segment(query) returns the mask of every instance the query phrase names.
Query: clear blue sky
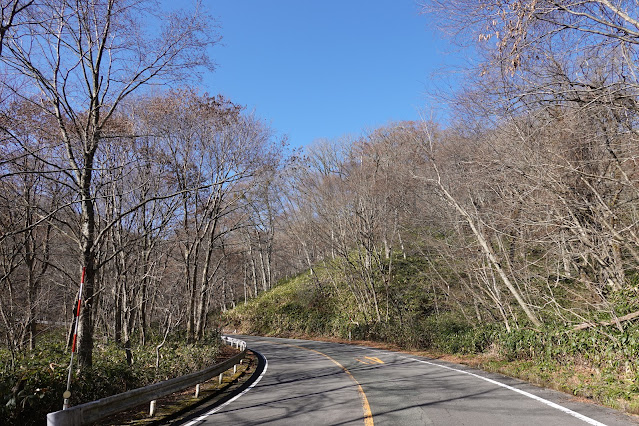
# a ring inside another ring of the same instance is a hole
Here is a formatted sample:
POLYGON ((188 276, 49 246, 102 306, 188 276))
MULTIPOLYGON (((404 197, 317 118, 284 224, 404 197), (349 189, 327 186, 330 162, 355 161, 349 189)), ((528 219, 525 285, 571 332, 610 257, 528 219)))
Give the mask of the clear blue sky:
POLYGON ((428 17, 419 14, 420 9, 415 0, 208 0, 204 2, 218 21, 223 44, 211 50, 218 69, 204 79, 204 89, 213 94, 220 93, 266 120, 280 134, 287 134, 292 147, 306 146, 319 137, 333 139, 348 134, 356 136, 366 131, 393 121, 419 119, 420 111, 432 109, 426 94, 431 85, 431 74, 452 58, 445 54, 448 45, 429 27, 428 17))

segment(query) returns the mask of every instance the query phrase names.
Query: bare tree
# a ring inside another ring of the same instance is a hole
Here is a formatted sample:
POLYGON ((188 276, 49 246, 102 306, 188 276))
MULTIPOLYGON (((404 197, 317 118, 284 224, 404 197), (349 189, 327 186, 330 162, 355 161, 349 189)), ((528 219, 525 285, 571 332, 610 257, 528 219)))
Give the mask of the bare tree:
POLYGON ((25 22, 18 22, 21 17, 25 14, 25 9, 33 5, 35 0, 2 0, 0 3, 1 16, 2 20, 0 26, 0 56, 2 56, 2 49, 5 42, 5 38, 10 37, 11 31, 16 25, 23 24, 25 22))
POLYGON ((82 367, 92 364, 94 299, 99 241, 105 234, 96 230, 94 174, 102 167, 96 161, 96 152, 123 129, 111 125, 114 114, 124 99, 150 82, 182 77, 198 66, 211 67, 206 49, 218 40, 210 29, 210 17, 198 7, 190 14, 177 12, 169 16, 158 16, 161 26, 155 27, 147 20, 154 17, 155 10, 150 9, 151 3, 125 0, 100 0, 86 4, 63 0, 43 1, 39 8, 26 8, 23 13, 30 20, 28 25, 15 27, 11 38, 5 40, 2 64, 4 73, 12 73, 17 78, 1 82, 4 88, 25 99, 57 122, 58 137, 66 157, 48 163, 64 174, 67 184, 75 190, 78 217, 76 237, 80 254, 79 264, 86 271, 84 305, 79 338, 79 359, 82 367), (160 28, 155 35, 150 35, 151 28, 160 28))

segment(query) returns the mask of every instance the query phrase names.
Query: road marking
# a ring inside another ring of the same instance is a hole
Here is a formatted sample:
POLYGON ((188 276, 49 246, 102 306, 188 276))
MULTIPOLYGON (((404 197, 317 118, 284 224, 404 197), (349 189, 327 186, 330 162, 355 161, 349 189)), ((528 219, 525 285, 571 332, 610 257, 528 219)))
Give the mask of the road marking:
POLYGON ((384 362, 380 358, 374 357, 365 356, 363 360, 359 358, 355 358, 355 360, 363 364, 369 365, 380 364, 384 364, 384 362))
POLYGON ((325 357, 331 361, 345 372, 357 386, 358 390, 361 400, 364 413, 364 422, 365 426, 374 426, 373 418, 370 406, 367 398, 362 387, 349 370, 346 368, 336 360, 328 355, 322 352, 312 349, 301 346, 290 344, 277 342, 267 342, 303 349, 309 351, 314 352, 325 357))
POLYGON ((526 396, 551 407, 577 418, 589 424, 596 426, 606 426, 605 424, 569 409, 553 402, 530 393, 513 387, 497 381, 471 372, 460 370, 440 364, 408 357, 403 357, 403 358, 422 363, 446 369, 465 374, 475 377, 526 396))
MULTIPOLYGON (((268 361, 266 357, 260 354, 264 358, 265 362, 264 368, 262 372, 258 378, 247 388, 239 394, 217 407, 209 411, 203 415, 188 423, 183 426, 193 426, 205 420, 209 416, 216 413, 223 408, 239 398, 245 394, 249 391, 261 381, 267 370, 268 366, 268 361)), ((255 352, 254 350, 251 351, 255 352)))

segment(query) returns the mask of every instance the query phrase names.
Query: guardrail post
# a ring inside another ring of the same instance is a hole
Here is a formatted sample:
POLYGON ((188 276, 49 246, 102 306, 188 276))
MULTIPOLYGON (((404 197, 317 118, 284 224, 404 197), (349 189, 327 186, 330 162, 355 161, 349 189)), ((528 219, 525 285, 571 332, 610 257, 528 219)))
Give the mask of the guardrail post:
POLYGON ((195 398, 198 398, 200 394, 200 384, 198 384, 196 385, 195 394, 195 398))
POLYGON ((220 373, 219 378, 219 384, 222 384, 223 378, 223 373, 220 373))
POLYGON ((156 410, 156 400, 152 400, 150 403, 149 413, 149 417, 154 417, 156 410))

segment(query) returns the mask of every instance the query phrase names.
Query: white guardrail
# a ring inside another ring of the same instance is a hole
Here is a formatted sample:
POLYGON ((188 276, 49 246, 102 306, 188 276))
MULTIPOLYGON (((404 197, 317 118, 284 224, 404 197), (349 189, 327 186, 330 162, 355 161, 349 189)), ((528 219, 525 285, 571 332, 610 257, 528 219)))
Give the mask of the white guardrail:
POLYGON ((200 371, 115 395, 47 414, 47 426, 80 426, 92 423, 109 416, 146 403, 151 403, 151 413, 155 408, 155 400, 190 387, 196 386, 196 397, 199 393, 199 385, 217 375, 221 375, 226 371, 232 368, 235 373, 238 365, 245 356, 246 350, 246 343, 241 340, 223 336, 224 343, 242 351, 233 357, 221 363, 200 371))

